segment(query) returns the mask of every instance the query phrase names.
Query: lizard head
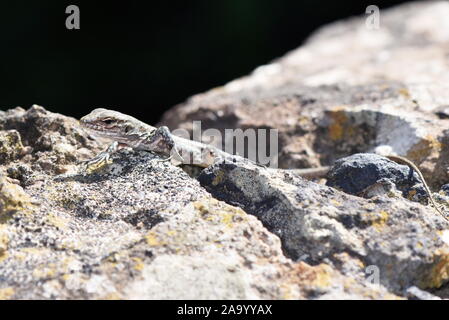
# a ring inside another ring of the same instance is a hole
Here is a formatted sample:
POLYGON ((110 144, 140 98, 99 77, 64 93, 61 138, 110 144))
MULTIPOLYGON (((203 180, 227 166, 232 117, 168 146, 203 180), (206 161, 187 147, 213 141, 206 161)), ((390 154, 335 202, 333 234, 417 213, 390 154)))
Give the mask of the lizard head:
POLYGON ((120 142, 124 140, 128 141, 130 137, 134 135, 138 136, 148 130, 146 127, 147 125, 132 117, 119 112, 102 108, 92 110, 92 112, 80 119, 80 124, 85 128, 92 132, 95 135, 112 139, 120 142))

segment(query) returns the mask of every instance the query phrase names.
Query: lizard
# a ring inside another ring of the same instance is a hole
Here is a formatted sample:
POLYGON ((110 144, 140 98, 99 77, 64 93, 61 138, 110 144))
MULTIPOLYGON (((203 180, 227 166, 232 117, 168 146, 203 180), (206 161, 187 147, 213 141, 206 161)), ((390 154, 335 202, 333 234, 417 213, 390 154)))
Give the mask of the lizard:
POLYGON ((87 166, 90 166, 107 162, 111 154, 123 147, 127 146, 137 150, 142 150, 151 152, 168 157, 162 161, 171 160, 174 165, 185 164, 189 164, 205 168, 213 164, 221 159, 226 160, 233 161, 244 158, 227 153, 216 147, 192 140, 172 135, 168 127, 164 126, 156 128, 128 115, 115 111, 102 108, 98 108, 80 119, 81 126, 87 129, 95 135, 113 140, 106 150, 102 152, 92 159, 86 161, 87 166))
MULTIPOLYGON (((87 167, 104 164, 108 162, 111 154, 123 147, 127 146, 137 150, 142 150, 151 152, 167 157, 161 161, 171 161, 174 165, 189 164, 205 168, 221 160, 230 161, 243 160, 245 158, 227 153, 216 147, 173 135, 167 127, 163 126, 156 128, 141 121, 131 116, 112 110, 102 108, 98 108, 80 119, 81 126, 87 129, 95 135, 113 140, 106 150, 100 153, 93 158, 84 162, 87 167)), ((443 212, 437 205, 432 195, 432 193, 423 175, 417 166, 411 161, 406 158, 397 155, 387 154, 382 154, 387 158, 397 163, 406 165, 416 172, 423 184, 432 205, 436 210, 445 220, 449 220, 443 212)), ((320 178, 326 176, 331 167, 329 166, 322 166, 324 167, 300 169, 288 169, 293 172, 307 179, 320 178)))

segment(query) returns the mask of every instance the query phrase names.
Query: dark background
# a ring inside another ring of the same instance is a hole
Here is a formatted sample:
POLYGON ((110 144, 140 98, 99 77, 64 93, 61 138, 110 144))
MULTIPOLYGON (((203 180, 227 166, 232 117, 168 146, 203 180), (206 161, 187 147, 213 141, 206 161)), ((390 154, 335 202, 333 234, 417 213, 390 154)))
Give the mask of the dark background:
POLYGON ((107 107, 131 114, 151 124, 156 123, 164 111, 192 95, 220 85, 250 72, 256 67, 272 60, 299 46, 311 32, 323 24, 353 15, 362 15, 369 4, 377 4, 381 9, 404 1, 372 1, 348 0, 344 1, 328 0, 317 1, 305 0, 194 0, 172 1, 65 1, 61 0, 45 1, 3 1, 0 5, 0 38, 2 44, 0 54, 0 108, 3 110, 17 106, 27 108, 34 104, 40 104, 50 110, 79 118, 95 107, 107 107), (79 5, 80 11, 81 30, 66 30, 65 25, 66 16, 65 8, 71 4, 79 5))

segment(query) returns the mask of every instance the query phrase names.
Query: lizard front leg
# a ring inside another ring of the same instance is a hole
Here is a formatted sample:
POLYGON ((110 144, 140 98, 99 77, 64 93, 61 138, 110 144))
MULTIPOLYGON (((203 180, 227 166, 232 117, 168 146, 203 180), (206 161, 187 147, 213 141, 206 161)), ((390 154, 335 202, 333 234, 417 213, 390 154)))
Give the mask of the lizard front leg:
POLYGON ((162 155, 166 156, 168 157, 159 161, 168 161, 172 160, 173 164, 177 165, 183 163, 181 155, 179 153, 174 140, 173 139, 169 129, 165 126, 161 126, 151 133, 146 136, 139 144, 139 148, 156 153, 162 155))
POLYGON ((108 146, 106 150, 101 152, 98 154, 93 158, 85 161, 82 161, 81 163, 83 167, 83 171, 93 171, 109 163, 110 163, 110 156, 118 150, 120 149, 121 145, 116 141, 114 141, 108 146))

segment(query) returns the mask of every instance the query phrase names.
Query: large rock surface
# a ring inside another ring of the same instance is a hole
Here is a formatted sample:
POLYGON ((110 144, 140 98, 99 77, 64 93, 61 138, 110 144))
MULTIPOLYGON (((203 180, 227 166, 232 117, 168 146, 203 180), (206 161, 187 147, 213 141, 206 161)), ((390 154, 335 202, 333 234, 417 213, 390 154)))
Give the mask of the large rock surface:
POLYGON ((303 262, 294 262, 283 254, 279 238, 267 230, 258 219, 239 208, 214 199, 197 181, 167 162, 161 162, 149 153, 124 150, 114 155, 113 164, 91 174, 83 173, 75 163, 75 158, 94 156, 86 148, 98 149, 98 145, 82 130, 74 119, 51 113, 38 106, 34 106, 27 111, 18 108, 1 115, 3 122, 14 142, 10 149, 11 156, 17 154, 29 145, 27 153, 22 153, 18 160, 6 162, 1 168, 0 188, 0 297, 14 299, 243 299, 352 298, 387 298, 396 297, 383 287, 362 281, 356 282, 324 262, 313 267, 303 262), (27 144, 19 138, 24 133, 9 128, 11 124, 22 123, 30 136, 27 144), (42 149, 40 142, 47 138, 53 142, 42 149))
MULTIPOLYGON (((303 46, 268 65, 260 67, 248 76, 192 98, 168 112, 160 122, 174 128, 192 129, 192 120, 202 120, 202 129, 270 128, 279 130, 279 164, 283 169, 335 164, 326 181, 305 181, 293 171, 256 166, 250 162, 218 163, 202 171, 197 180, 167 162, 158 162, 152 154, 123 149, 112 157, 112 164, 91 173, 82 172, 78 161, 90 158, 107 146, 82 130, 75 119, 52 113, 39 106, 0 111, 0 299, 391 299, 433 299, 449 297, 449 225, 427 202, 427 195, 418 176, 407 167, 369 153, 381 145, 416 162, 435 192, 449 180, 448 108, 449 2, 424 2, 408 4, 381 12, 380 30, 367 30, 363 18, 354 18, 327 26, 320 30, 303 46)), ((443 192, 433 194, 440 206, 445 207, 449 198, 443 192)))
POLYGON ((270 128, 279 130, 279 166, 283 168, 311 167, 321 164, 331 164, 337 159, 354 153, 371 151, 379 145, 389 145, 397 154, 405 156, 419 164, 425 176, 435 188, 449 181, 449 143, 448 138, 449 74, 448 70, 449 38, 449 1, 425 1, 408 3, 388 10, 380 10, 380 27, 377 31, 366 28, 364 17, 333 23, 316 32, 304 45, 270 64, 257 68, 252 74, 207 92, 191 97, 187 102, 169 110, 160 122, 173 129, 179 127, 192 130, 192 120, 201 120, 202 129, 215 128, 223 131, 227 128, 270 128))

